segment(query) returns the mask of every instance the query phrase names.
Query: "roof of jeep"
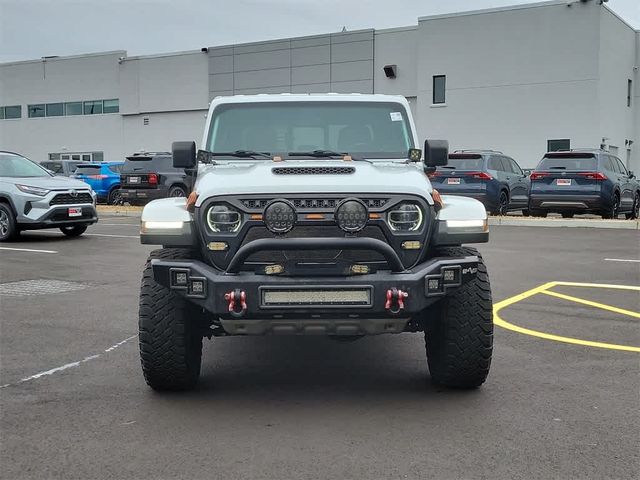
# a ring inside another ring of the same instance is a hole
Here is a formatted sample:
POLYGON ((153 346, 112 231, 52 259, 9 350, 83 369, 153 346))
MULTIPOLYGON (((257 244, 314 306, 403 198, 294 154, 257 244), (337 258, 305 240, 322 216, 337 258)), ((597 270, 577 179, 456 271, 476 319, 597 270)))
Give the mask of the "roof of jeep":
POLYGON ((300 94, 283 93, 279 94, 265 94, 243 95, 224 96, 216 97, 211 104, 234 103, 248 103, 267 102, 326 101, 387 102, 402 103, 408 105, 406 98, 400 95, 372 94, 348 93, 318 93, 300 94))

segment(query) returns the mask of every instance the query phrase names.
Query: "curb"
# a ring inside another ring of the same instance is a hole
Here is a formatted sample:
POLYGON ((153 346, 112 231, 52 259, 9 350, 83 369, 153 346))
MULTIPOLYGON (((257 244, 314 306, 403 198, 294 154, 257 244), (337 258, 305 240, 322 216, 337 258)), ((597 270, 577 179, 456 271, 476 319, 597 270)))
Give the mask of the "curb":
POLYGON ((592 219, 533 218, 489 217, 489 225, 498 226, 542 227, 562 227, 612 229, 640 230, 640 222, 637 220, 614 220, 592 219))
MULTIPOLYGON (((489 226, 537 227, 555 227, 584 228, 614 229, 635 230, 640 230, 640 220, 634 220, 575 219, 549 218, 514 217, 489 217, 489 226)), ((142 207, 125 207, 103 206, 99 205, 97 208, 98 213, 107 216, 141 218, 142 207)))

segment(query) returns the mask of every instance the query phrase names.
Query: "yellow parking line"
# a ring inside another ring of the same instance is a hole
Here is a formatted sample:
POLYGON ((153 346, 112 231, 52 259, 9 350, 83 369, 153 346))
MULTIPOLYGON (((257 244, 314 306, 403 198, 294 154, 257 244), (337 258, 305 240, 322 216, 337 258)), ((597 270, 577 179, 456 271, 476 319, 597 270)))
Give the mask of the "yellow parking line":
POLYGON ((511 331, 544 339, 565 343, 600 348, 640 353, 640 347, 622 345, 591 341, 570 337, 560 336, 521 327, 508 322, 499 316, 500 311, 508 306, 512 305, 540 293, 544 293, 549 289, 557 285, 587 287, 606 288, 629 290, 636 290, 640 291, 640 287, 635 287, 619 285, 589 284, 585 283, 563 282, 549 282, 542 285, 501 301, 495 304, 493 309, 494 317, 494 324, 511 331))
POLYGON ((559 286, 571 286, 575 287, 596 288, 612 289, 625 290, 640 291, 640 287, 638 286, 607 284, 582 283, 576 282, 569 282, 557 281, 555 282, 549 282, 559 286))
POLYGON ((599 303, 584 299, 567 295, 552 291, 549 290, 545 290, 540 292, 540 293, 573 302, 582 304, 601 309, 629 316, 636 318, 640 318, 640 313, 612 306, 605 304, 599 303))

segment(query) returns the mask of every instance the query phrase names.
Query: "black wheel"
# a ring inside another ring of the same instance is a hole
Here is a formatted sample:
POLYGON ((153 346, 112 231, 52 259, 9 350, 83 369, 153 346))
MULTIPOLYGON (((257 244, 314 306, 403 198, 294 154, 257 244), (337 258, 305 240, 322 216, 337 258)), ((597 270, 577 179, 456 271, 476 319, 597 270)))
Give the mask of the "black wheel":
POLYGON ((16 225, 15 217, 11 208, 8 204, 4 203, 0 203, 0 242, 1 242, 13 239, 18 235, 19 231, 16 225))
POLYGON ((71 237, 78 237, 82 235, 87 229, 87 225, 73 225, 75 226, 70 226, 60 227, 61 232, 65 234, 66 236, 71 237))
POLYGON ((548 212, 543 210, 530 209, 529 212, 531 217, 537 217, 546 218, 548 212))
POLYGON ((562 218, 573 218, 574 216, 574 212, 562 212, 561 214, 562 218))
POLYGON ((189 250, 179 249, 163 249, 152 251, 144 269, 141 285, 139 309, 139 343, 142 368, 146 383, 155 390, 187 390, 196 387, 200 373, 202 348, 202 336, 201 316, 195 307, 177 294, 154 281, 150 260, 155 258, 170 259, 194 258, 189 250))
POLYGON ((523 209, 522 212, 523 216, 527 217, 530 216, 530 213, 529 209, 523 209))
POLYGON ((505 191, 501 191, 499 199, 498 204, 495 210, 494 211, 494 215, 498 215, 502 216, 507 214, 508 210, 509 202, 507 193, 505 191))
POLYGON ((185 197, 187 196, 186 192, 184 188, 180 186, 172 186, 169 191, 168 196, 174 198, 185 197))
POLYGON ((121 195, 121 191, 119 187, 116 187, 110 191, 108 196, 107 203, 110 205, 119 205, 123 204, 122 196, 121 195))
POLYGON ((620 201, 618 193, 615 193, 612 199, 611 204, 608 209, 603 211, 601 215, 603 219, 615 219, 619 216, 619 211, 620 201))
POLYGON ((480 259, 476 278, 436 303, 434 314, 425 324, 425 338, 427 359, 432 381, 437 384, 458 388, 474 388, 479 386, 486 380, 491 364, 493 340, 493 317, 491 289, 486 267, 478 251, 474 248, 459 247, 439 250, 438 256, 452 256, 477 255, 480 259))
POLYGON ((631 212, 626 214, 625 217, 628 219, 636 219, 640 218, 640 193, 637 192, 634 197, 634 201, 633 203, 631 212))

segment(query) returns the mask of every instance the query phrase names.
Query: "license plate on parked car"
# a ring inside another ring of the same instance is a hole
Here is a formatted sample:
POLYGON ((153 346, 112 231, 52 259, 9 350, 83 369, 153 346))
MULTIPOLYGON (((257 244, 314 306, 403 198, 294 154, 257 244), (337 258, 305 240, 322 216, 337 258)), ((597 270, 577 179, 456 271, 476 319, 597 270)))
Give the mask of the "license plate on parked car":
POLYGON ((129 177, 129 183, 133 184, 137 184, 140 183, 140 177, 129 177))
POLYGON ((459 185, 460 183, 460 178, 448 178, 447 184, 452 185, 459 185))
POLYGON ((82 216, 82 208, 78 207, 74 207, 72 208, 68 208, 68 216, 71 217, 78 217, 82 216))
POLYGON ((557 185, 568 186, 572 184, 571 179, 564 179, 560 178, 556 180, 557 185))

